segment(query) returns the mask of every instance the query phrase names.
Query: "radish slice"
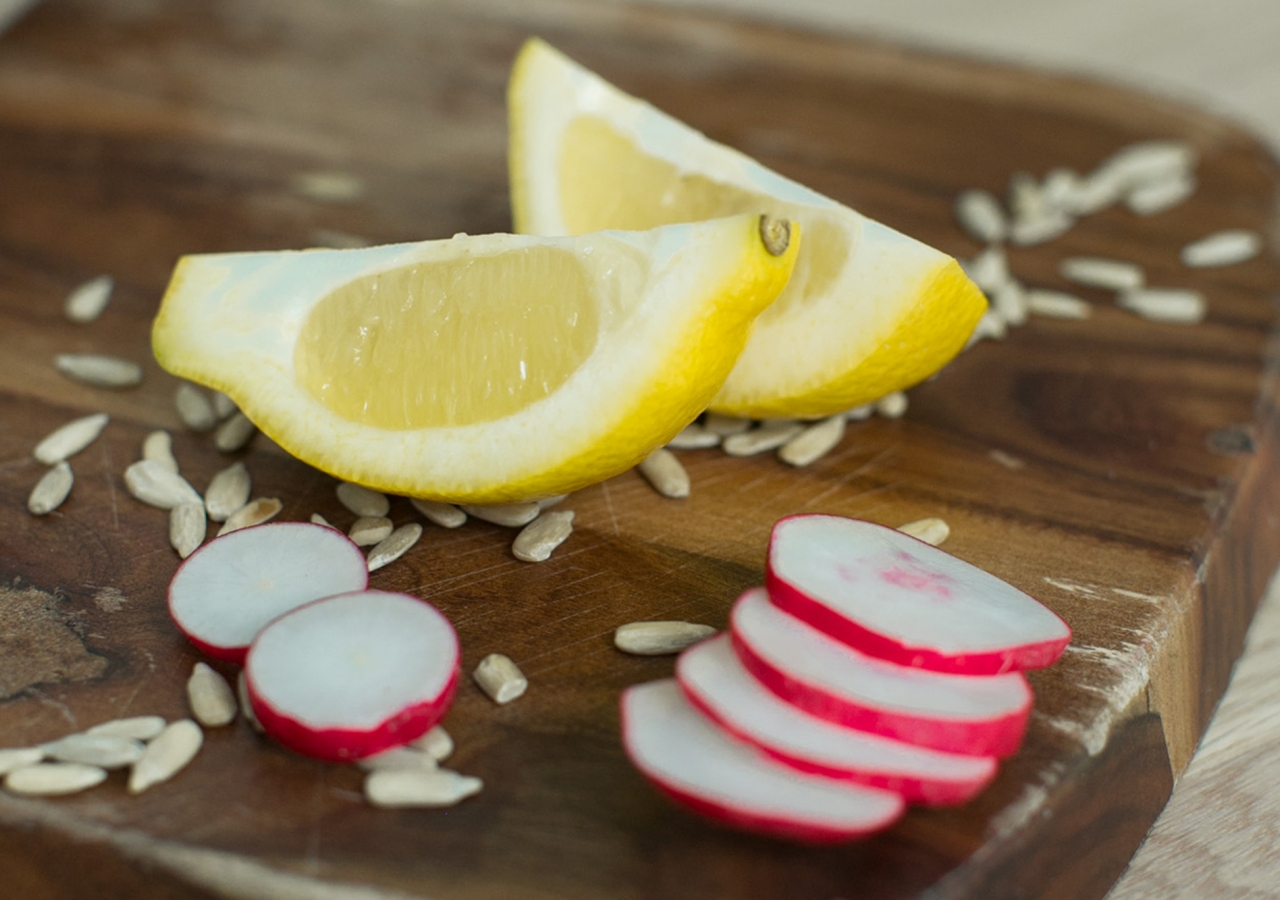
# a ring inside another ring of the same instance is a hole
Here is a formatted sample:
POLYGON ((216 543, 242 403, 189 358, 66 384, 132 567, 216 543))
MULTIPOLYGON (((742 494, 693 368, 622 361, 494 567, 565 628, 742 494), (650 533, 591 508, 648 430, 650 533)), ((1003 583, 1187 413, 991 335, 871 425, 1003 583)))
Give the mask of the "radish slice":
POLYGON ((249 645, 265 625, 280 615, 325 596, 364 589, 368 583, 368 568, 363 552, 341 532, 309 523, 286 522, 265 524, 232 532, 209 542, 191 554, 178 568, 169 585, 168 602, 171 618, 194 645, 212 657, 242 664, 249 645))
POLYGON ((749 745, 726 736, 689 704, 672 678, 627 688, 621 699, 623 745, 633 764, 666 795, 693 811, 732 826, 800 840, 825 843, 856 839, 886 828, 901 815, 905 804, 897 794, 798 772, 774 760, 749 745))
POLYGON ((745 591, 731 612, 731 631, 735 650, 747 670, 776 695, 811 714, 845 726, 947 752, 979 756, 1003 756, 1013 753, 1020 743, 1034 698, 1024 676, 1018 672, 987 676, 956 675, 906 667, 866 655, 835 640, 772 605, 764 587, 745 591))
POLYGON ((752 677, 736 657, 729 635, 722 635, 687 649, 679 658, 676 669, 677 680, 691 703, 731 735, 755 745, 766 753, 799 770, 852 781, 898 792, 908 801, 940 806, 965 802, 986 786, 996 774, 996 759, 946 753, 839 726, 802 711, 777 697, 752 677))
POLYGON ((334 762, 360 759, 405 743, 424 734, 443 717, 457 687, 460 657, 458 639, 449 621, 431 604, 406 594, 369 590, 326 597, 281 616, 261 631, 251 646, 245 663, 246 685, 251 707, 266 732, 284 745, 306 755, 334 762))
POLYGON ((1069 642, 1072 632, 1063 620, 1033 598, 991 574, 901 532, 872 523, 830 515, 796 515, 779 520, 771 533, 765 581, 774 604, 835 638, 866 653, 904 665, 965 674, 989 674, 1044 667, 1054 662, 1069 642))

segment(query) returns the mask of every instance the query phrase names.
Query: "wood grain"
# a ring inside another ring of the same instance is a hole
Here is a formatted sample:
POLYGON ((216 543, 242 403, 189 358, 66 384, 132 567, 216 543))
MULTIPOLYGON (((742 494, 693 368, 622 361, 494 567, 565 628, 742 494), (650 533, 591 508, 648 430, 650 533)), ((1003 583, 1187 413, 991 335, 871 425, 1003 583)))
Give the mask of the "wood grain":
MULTIPOLYGON (((480 523, 429 533, 411 555, 373 576, 374 586, 410 591, 439 605, 459 627, 467 670, 490 651, 508 653, 531 679, 527 697, 498 709, 468 684, 447 721, 458 740, 457 768, 485 778, 486 792, 446 814, 364 807, 354 769, 310 763, 258 739, 244 724, 213 732, 193 769, 140 797, 128 797, 119 778, 83 796, 39 803, 0 795, 0 854, 36 896, 90 897, 115 884, 132 896, 538 898, 1101 896, 1160 809, 1215 705, 1280 546, 1272 483, 1277 467, 1272 296, 1280 277, 1273 260, 1192 273, 1176 262, 1180 245, 1221 226, 1273 231, 1276 166, 1251 137, 1212 117, 1096 84, 694 15, 585 2, 436 4, 78 2, 41 6, 7 35, 0 61, 0 457, 0 574, 17 641, 44 635, 79 665, 0 668, 0 744, 36 743, 120 714, 185 715, 182 682, 197 658, 167 621, 162 592, 177 560, 167 546, 165 517, 126 496, 120 475, 151 427, 175 429, 175 454, 197 488, 226 463, 205 437, 180 432, 172 404, 173 382, 148 359, 147 327, 174 260, 185 252, 308 246, 324 228, 383 242, 507 229, 503 85, 514 50, 536 32, 631 91, 807 184, 958 255, 977 250, 951 224, 950 201, 965 186, 1003 187, 1011 171, 1093 166, 1123 143, 1156 136, 1184 136, 1200 150, 1200 192, 1179 210, 1147 220, 1108 210, 1050 246, 1013 252, 1019 275, 1052 287, 1063 255, 1114 255, 1143 262, 1153 282, 1201 287, 1210 296, 1210 320, 1196 328, 1141 322, 1102 302, 1086 323, 1034 319, 1002 344, 983 343, 913 394, 908 417, 853 427, 837 451, 805 471, 698 450, 682 454, 695 486, 688 501, 663 501, 633 472, 573 496, 576 532, 551 561, 531 567, 510 557, 510 531, 480 523), (935 514, 952 524, 948 549, 1042 598, 1072 624, 1076 639, 1058 666, 1032 676, 1038 705, 1025 746, 985 794, 961 810, 914 811, 890 833, 855 846, 814 850, 714 829, 665 804, 627 765, 617 741, 616 696, 625 685, 670 674, 671 661, 623 658, 609 646, 613 627, 637 619, 684 618, 723 627, 730 600, 760 580, 765 538, 776 517, 809 509, 897 524, 935 514), (41 520, 22 509, 39 471, 29 447, 61 421, 102 408, 114 416, 101 440, 72 462, 79 481, 66 507, 41 520), (70 384, 51 370, 55 352, 104 349, 145 363, 147 380, 139 390, 113 394, 70 384), (65 292, 100 271, 117 277, 117 296, 99 323, 75 328, 60 318, 65 292), (323 203, 291 189, 298 173, 337 170, 359 178, 365 194, 352 203, 323 203), (1235 427, 1250 435, 1253 451, 1225 453, 1211 435, 1235 427)), ((288 520, 319 512, 345 526, 332 481, 259 440, 245 455, 260 495, 281 497, 288 520)), ((398 524, 415 516, 401 499, 391 513, 398 524)))

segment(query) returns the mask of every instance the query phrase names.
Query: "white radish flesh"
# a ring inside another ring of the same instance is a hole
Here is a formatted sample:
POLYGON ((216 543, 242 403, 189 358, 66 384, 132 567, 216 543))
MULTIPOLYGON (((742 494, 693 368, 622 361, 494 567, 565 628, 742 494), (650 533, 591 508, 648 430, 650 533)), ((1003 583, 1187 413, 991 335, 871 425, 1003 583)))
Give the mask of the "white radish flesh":
POLYGON ((675 801, 711 819, 743 829, 818 843, 830 843, 863 837, 888 827, 902 814, 904 803, 898 794, 799 772, 774 760, 749 745, 728 737, 687 702, 672 678, 634 686, 623 693, 621 704, 623 743, 628 756, 641 773, 675 801))
POLYGON ((809 713, 841 725, 948 752, 980 756, 1006 756, 1018 749, 1032 703, 1032 694, 1024 676, 1017 672, 988 676, 956 675, 903 666, 869 656, 837 641, 774 606, 763 588, 754 588, 741 595, 730 616, 735 651, 749 672, 776 695, 809 713))
POLYGON ((693 705, 731 735, 761 748, 764 752, 800 770, 892 790, 909 802, 939 805, 962 803, 976 794, 994 777, 997 767, 995 758, 960 755, 933 750, 843 727, 803 712, 770 692, 750 675, 735 655, 729 635, 721 635, 689 649, 678 660, 676 674, 681 687, 693 705))
POLYGON ((367 757, 422 736, 443 717, 457 687, 460 656, 457 636, 447 619, 432 605, 406 594, 369 590, 331 596, 285 614, 263 629, 254 641, 245 662, 246 685, 253 711, 266 732, 287 747, 309 756, 332 761, 347 761, 367 757))
POLYGON ((344 535, 333 529, 309 523, 270 523, 220 536, 194 552, 180 565, 169 586, 168 601, 172 619, 194 645, 215 658, 242 664, 250 643, 266 624, 280 615, 319 598, 366 588, 369 574, 363 552, 344 535))
POLYGON ((989 674, 1048 666, 1058 658, 1072 636, 1065 622, 1035 599, 985 571, 900 532, 872 523, 830 515, 798 515, 779 520, 770 536, 766 580, 770 597, 777 606, 837 639, 864 652, 905 665, 963 674, 989 674))

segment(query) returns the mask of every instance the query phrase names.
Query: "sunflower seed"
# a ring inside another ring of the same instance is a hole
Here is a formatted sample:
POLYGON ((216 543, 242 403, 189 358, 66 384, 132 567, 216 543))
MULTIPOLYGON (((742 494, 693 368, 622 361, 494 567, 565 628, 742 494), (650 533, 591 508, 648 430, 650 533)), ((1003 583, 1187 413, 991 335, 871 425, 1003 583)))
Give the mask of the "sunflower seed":
POLYGON ((1056 318, 1075 319, 1085 319, 1091 317, 1092 309, 1090 304, 1078 297, 1064 292, 1041 289, 1031 289, 1026 292, 1026 300, 1028 312, 1037 315, 1056 318))
POLYGON ((862 421, 871 417, 876 409, 874 403, 867 403, 849 409, 845 414, 847 421, 862 421))
POLYGON ((72 763, 37 763, 37 764, 13 770, 6 775, 4 784, 5 788, 13 793, 32 796, 50 796, 71 794, 100 784, 107 776, 106 770, 95 766, 72 763))
POLYGON ((172 438, 168 431, 162 430, 157 430, 148 434, 142 445, 142 458, 153 461, 175 473, 180 470, 172 449, 172 438))
POLYGON ((1206 312, 1205 297, 1196 290, 1165 288, 1147 288, 1123 293, 1117 300, 1118 305, 1148 320, 1176 323, 1198 323, 1204 319, 1206 312))
POLYGON ((219 390, 212 393, 211 401, 217 420, 222 421, 227 419, 239 411, 238 405, 227 395, 219 390))
POLYGON ((376 545, 388 537, 392 532, 394 527, 392 521, 385 517, 360 517, 352 524, 347 536, 358 546, 364 547, 376 545))
POLYGON ((1100 170, 1126 188, 1158 182, 1165 182, 1190 176, 1196 161, 1196 152, 1193 147, 1184 141, 1168 140, 1154 140, 1131 144, 1117 151, 1101 164, 1100 170))
POLYGON ((32 490, 27 501, 28 510, 34 515, 40 516, 45 515, 55 510, 65 501, 74 484, 74 476, 68 462, 63 461, 58 463, 41 477, 32 490))
POLYGON ((1104 168, 1079 179, 1072 190, 1066 194, 1057 208, 1078 216, 1091 215, 1111 206, 1120 200, 1127 188, 1120 175, 1104 168))
POLYGON ((185 559, 203 543, 207 532, 207 525, 204 505, 200 503, 183 502, 170 509, 169 530, 169 538, 171 545, 178 553, 181 558, 185 559))
POLYGON ((143 755, 133 766, 128 780, 128 791, 132 794, 140 793, 157 784, 169 780, 188 764, 196 756, 203 742, 203 733, 198 724, 190 719, 182 719, 171 723, 147 745, 143 755))
POLYGON ((492 653, 483 658, 473 673, 473 678, 479 687, 496 703, 500 705, 513 701, 525 693, 529 682, 512 659, 502 654, 492 653))
POLYGON ((703 422, 703 428, 723 438, 744 432, 751 428, 752 420, 712 412, 708 412, 705 416, 703 422))
POLYGON ((210 431, 216 426, 218 419, 213 405, 208 396, 192 384, 187 382, 181 382, 175 392, 175 406, 180 420, 187 429, 201 433, 210 431))
POLYGON ((238 707, 238 703, 228 682, 210 666, 202 662, 196 662, 186 686, 188 702, 194 719, 201 725, 207 728, 227 725, 235 719, 238 707))
POLYGON ((931 517, 910 522, 898 527, 898 531, 934 546, 938 546, 944 542, 949 535, 950 531, 948 524, 941 518, 931 517))
POLYGON ((807 466, 824 456, 839 444, 844 435, 846 418, 844 414, 837 414, 808 427, 781 447, 778 452, 778 456, 783 462, 795 467, 807 466))
POLYGON ((64 302, 64 314, 71 322, 86 323, 96 320, 104 311, 110 300, 114 284, 112 277, 108 275, 100 275, 77 286, 68 296, 64 302))
POLYGON ((661 496, 674 499, 689 497, 690 491, 690 480, 687 472, 676 456, 671 451, 664 448, 658 448, 636 466, 642 475, 661 496))
POLYGON ((560 494, 538 500, 537 504, 542 512, 554 507, 563 502, 568 496, 568 494, 560 494))
POLYGON ((1196 183, 1193 177, 1184 176, 1176 178, 1145 184, 1133 189, 1126 198, 1126 205, 1135 213, 1146 216, 1157 214, 1177 206, 1189 198, 1196 190, 1196 183))
POLYGON ((314 171, 295 174, 290 180, 290 188, 292 192, 306 198, 327 203, 345 204, 355 202, 363 197, 365 189, 363 181, 357 176, 350 173, 338 171, 314 171))
POLYGON ((403 745, 357 761, 357 767, 368 772, 379 771, 429 771, 438 768, 437 761, 432 755, 403 745))
POLYGON ((239 451, 247 445, 257 432, 257 428, 242 412, 236 411, 217 428, 214 439, 215 446, 218 451, 224 453, 231 453, 239 451))
POLYGON ((574 514, 572 510, 547 512, 522 529, 513 542, 512 549, 513 554, 517 559, 527 562, 539 562, 548 559, 556 548, 562 544, 572 533, 574 514))
POLYGON ((364 781, 364 792, 369 804, 380 807, 445 807, 452 806, 482 790, 483 782, 479 778, 468 776, 446 769, 420 771, 400 770, 383 770, 370 773, 364 781))
POLYGON ((126 738, 141 741, 147 741, 158 735, 165 727, 165 720, 161 716, 147 715, 111 720, 89 728, 84 734, 98 736, 126 738))
POLYGON ((745 457, 776 450, 801 432, 804 426, 792 420, 765 420, 760 426, 749 431, 730 435, 723 439, 722 448, 726 454, 735 457, 745 457))
POLYGON ((44 750, 39 747, 28 747, 24 748, 12 748, 0 749, 0 777, 14 770, 28 767, 40 762, 45 756, 44 750))
POLYGON ((60 354, 55 357, 55 366, 59 372, 76 381, 96 387, 117 388, 126 388, 133 387, 141 383, 143 374, 141 368, 138 364, 119 358, 95 354, 60 354))
POLYGON ((1068 212, 1073 212, 1072 201, 1079 190, 1081 178, 1079 174, 1070 168, 1055 168, 1046 175, 1041 186, 1042 199, 1046 207, 1052 210, 1068 212))
POLYGON ((238 703, 241 714, 253 729, 260 733, 264 733, 264 729, 258 719, 250 701, 247 686, 247 678, 242 668, 237 675, 237 695, 238 703))
POLYGON ((191 485, 180 475, 151 460, 141 460, 130 465, 125 472, 125 482, 129 493, 137 499, 157 508, 168 510, 181 503, 187 502, 203 504, 203 500, 191 485))
POLYGON ((1260 234, 1247 230, 1228 230, 1211 234, 1184 247, 1180 255, 1182 262, 1189 267, 1213 267, 1230 265, 1244 262, 1258 255, 1262 247, 1262 240, 1260 234))
POLYGON ((1025 324, 1028 314, 1026 300, 1026 290, 1023 285, 1011 277, 1008 282, 995 290, 991 296, 992 305, 1002 318, 1006 324, 1017 327, 1025 324))
POLYGON ((992 460, 1010 470, 1020 470, 1025 468, 1026 463, 1020 458, 999 449, 991 449, 988 454, 992 460))
POLYGON ((462 510, 451 504, 415 498, 410 498, 411 505, 423 516, 435 524, 445 528, 456 528, 465 523, 467 516, 462 510))
POLYGON ((964 266, 966 273, 983 292, 989 294, 999 289, 1009 282, 1012 277, 1010 273, 1004 248, 992 245, 980 253, 964 266))
POLYGON ((360 485, 348 482, 342 482, 337 486, 336 491, 337 498, 344 507, 357 516, 364 517, 385 517, 390 511, 390 502, 387 496, 379 492, 360 485))
POLYGON ((1007 222, 1004 212, 995 196, 986 190, 973 189, 962 192, 957 198, 955 205, 955 215, 962 227, 975 239, 988 243, 997 243, 1003 240, 1007 233, 1007 222))
POLYGON ((1009 188, 1009 205, 1015 222, 1043 219, 1049 211, 1044 201, 1039 182, 1028 173, 1018 172, 1011 177, 1009 188))
POLYGON ((141 742, 130 738, 83 734, 73 734, 42 746, 47 758, 62 762, 96 766, 108 770, 131 765, 141 758, 145 747, 141 742))
POLYGON ((105 412, 79 418, 65 424, 48 435, 37 444, 32 454, 36 460, 45 465, 52 466, 77 454, 94 442, 108 423, 110 417, 105 412))
POLYGON ((385 566, 399 558, 416 544, 423 532, 422 526, 417 523, 410 523, 394 530, 389 536, 372 548, 367 557, 368 570, 372 572, 385 566))
POLYGON ((671 439, 666 446, 673 449, 702 449, 718 446, 721 440, 721 436, 696 423, 692 423, 671 439))
POLYGON ((409 745, 430 755, 438 762, 447 758, 455 749, 454 741, 448 731, 442 726, 437 725, 421 737, 410 742, 409 745))
POLYGON ((907 396, 903 391, 895 391, 886 395, 876 402, 875 406, 877 414, 883 417, 893 419, 901 418, 906 413, 909 404, 907 396))
POLYGON ((312 513, 309 520, 313 524, 319 525, 337 530, 324 516, 318 513, 312 513))
POLYGON ((246 504, 227 518, 218 532, 217 537, 226 534, 248 527, 265 523, 275 517, 282 509, 282 502, 276 498, 258 498, 246 504))
POLYGON ((1059 267, 1060 274, 1067 279, 1083 285, 1115 291, 1133 290, 1142 286, 1144 282, 1144 273, 1142 267, 1137 264, 1116 260, 1093 257, 1070 257, 1062 261, 1059 267))
POLYGON ((461 505, 461 510, 474 517, 495 524, 508 527, 522 527, 538 516, 541 510, 536 502, 522 502, 518 503, 485 505, 461 505))
POLYGON ((708 625, 679 621, 649 621, 630 623, 616 628, 614 635, 614 644, 621 651, 635 655, 651 656, 675 654, 715 633, 716 629, 708 625))
POLYGON ((1010 241, 1017 246, 1030 246, 1042 244, 1065 234, 1075 224, 1072 215, 1058 211, 1047 211, 1039 217, 1016 220, 1010 230, 1010 241))
POLYGON ((234 513, 246 505, 251 495, 252 487, 252 479, 243 461, 238 461, 214 474, 206 490, 204 501, 209 518, 216 522, 223 522, 234 513))
POLYGON ((998 310, 990 309, 979 318, 966 343, 966 349, 984 339, 1003 340, 1007 334, 1007 323, 998 310))

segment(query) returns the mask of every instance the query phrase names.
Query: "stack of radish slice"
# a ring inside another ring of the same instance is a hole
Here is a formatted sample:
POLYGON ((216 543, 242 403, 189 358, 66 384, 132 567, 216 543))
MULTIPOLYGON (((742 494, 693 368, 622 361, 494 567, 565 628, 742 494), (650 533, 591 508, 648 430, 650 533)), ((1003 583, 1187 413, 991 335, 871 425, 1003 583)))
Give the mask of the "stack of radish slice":
POLYGON ((282 744, 304 754, 331 761, 348 761, 374 755, 422 736, 443 717, 456 690, 460 660, 458 640, 451 624, 434 606, 409 595, 368 589, 368 564, 363 552, 341 532, 314 523, 269 523, 232 532, 203 545, 183 562, 170 582, 168 597, 171 618, 194 645, 218 659, 244 664, 249 704, 263 729, 282 744))
POLYGON ((1018 589, 934 547, 889 528, 837 516, 801 515, 780 520, 771 534, 765 587, 747 590, 732 607, 730 632, 688 648, 677 661, 676 678, 630 688, 622 697, 623 741, 632 762, 665 793, 692 809, 728 824, 786 837, 825 842, 861 837, 890 825, 909 803, 942 805, 966 802, 994 778, 998 758, 1017 751, 1032 704, 1031 690, 1021 670, 1051 665, 1070 641, 1070 629, 1058 616, 1018 589))

